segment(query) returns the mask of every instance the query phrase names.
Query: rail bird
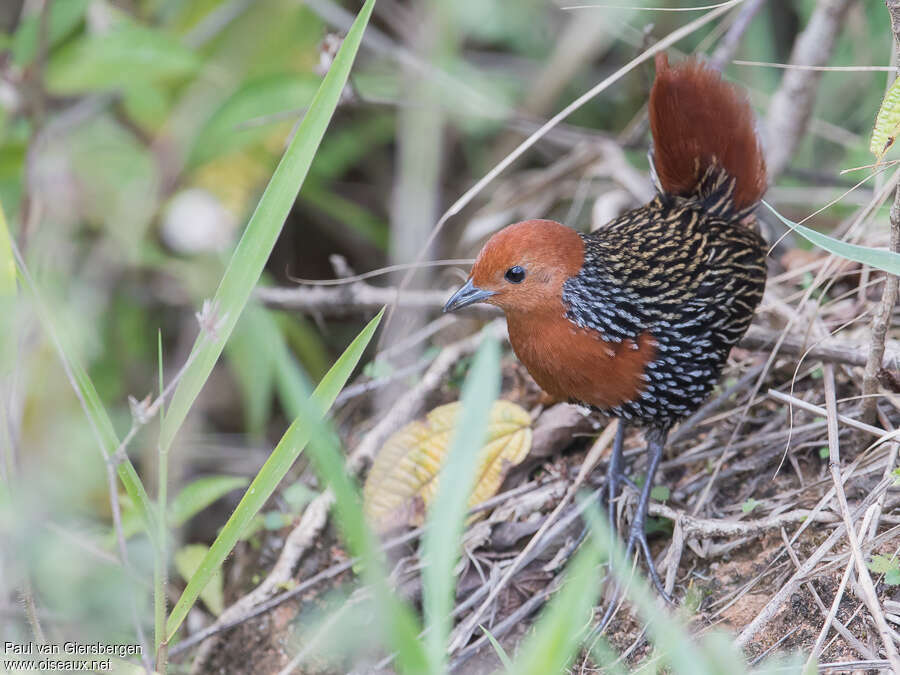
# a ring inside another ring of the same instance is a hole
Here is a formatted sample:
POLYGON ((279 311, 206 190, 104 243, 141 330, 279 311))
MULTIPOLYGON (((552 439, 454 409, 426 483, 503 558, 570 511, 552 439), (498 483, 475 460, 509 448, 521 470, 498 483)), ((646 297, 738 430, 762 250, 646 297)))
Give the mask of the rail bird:
POLYGON ((553 397, 579 403, 621 419, 607 472, 606 493, 611 521, 620 487, 629 482, 624 472, 622 448, 626 425, 643 427, 649 453, 647 473, 627 537, 628 556, 640 547, 656 588, 666 597, 643 530, 654 479, 671 426, 697 409, 714 389, 732 347, 744 336, 763 294, 766 280, 766 243, 755 228, 754 212, 767 186, 766 170, 751 109, 745 98, 713 69, 692 59, 670 67, 666 54, 659 54, 649 101, 649 119, 653 139, 652 170, 659 193, 648 203, 625 213, 594 232, 585 235, 551 220, 530 220, 509 225, 489 238, 478 256, 467 281, 447 302, 443 311, 453 311, 479 301, 495 305, 505 312, 512 349, 540 387, 553 397))

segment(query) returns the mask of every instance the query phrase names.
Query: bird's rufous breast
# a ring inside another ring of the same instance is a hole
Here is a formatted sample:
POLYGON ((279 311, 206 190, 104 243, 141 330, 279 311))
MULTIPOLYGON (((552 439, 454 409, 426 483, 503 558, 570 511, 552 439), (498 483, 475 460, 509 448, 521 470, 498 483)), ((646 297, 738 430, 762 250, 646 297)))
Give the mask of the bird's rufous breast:
POLYGON ((507 316, 510 341, 515 353, 541 388, 552 396, 561 400, 573 400, 602 409, 610 409, 638 398, 646 385, 644 374, 647 366, 655 357, 655 342, 651 335, 645 333, 638 337, 637 342, 628 340, 618 343, 605 342, 596 331, 580 327, 565 317, 564 309, 560 300, 558 310, 541 316, 519 316, 511 313, 507 316))

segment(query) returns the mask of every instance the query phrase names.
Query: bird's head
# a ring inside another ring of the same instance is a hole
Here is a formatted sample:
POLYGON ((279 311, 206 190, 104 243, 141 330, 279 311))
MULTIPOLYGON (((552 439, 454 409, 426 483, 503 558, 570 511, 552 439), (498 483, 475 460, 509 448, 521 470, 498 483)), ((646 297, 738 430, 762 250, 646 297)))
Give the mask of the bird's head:
POLYGON ((569 278, 578 274, 583 262, 584 245, 580 236, 572 229, 551 220, 529 220, 508 226, 491 237, 479 253, 468 280, 448 301, 444 307, 444 312, 451 312, 477 302, 485 302, 500 307, 507 314, 528 314, 560 308, 563 283, 569 278))

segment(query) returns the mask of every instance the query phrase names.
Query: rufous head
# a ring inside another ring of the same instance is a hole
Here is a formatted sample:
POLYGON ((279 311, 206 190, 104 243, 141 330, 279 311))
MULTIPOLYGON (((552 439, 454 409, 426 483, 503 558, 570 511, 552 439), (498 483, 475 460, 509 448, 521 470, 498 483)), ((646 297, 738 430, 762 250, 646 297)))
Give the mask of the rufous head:
POLYGON ((499 307, 507 313, 535 313, 550 310, 556 311, 560 304, 563 284, 568 278, 577 275, 583 263, 584 246, 581 238, 574 230, 554 221, 546 220, 529 220, 507 226, 489 239, 480 252, 468 280, 448 301, 444 307, 444 312, 451 312, 477 302, 485 302, 499 307))

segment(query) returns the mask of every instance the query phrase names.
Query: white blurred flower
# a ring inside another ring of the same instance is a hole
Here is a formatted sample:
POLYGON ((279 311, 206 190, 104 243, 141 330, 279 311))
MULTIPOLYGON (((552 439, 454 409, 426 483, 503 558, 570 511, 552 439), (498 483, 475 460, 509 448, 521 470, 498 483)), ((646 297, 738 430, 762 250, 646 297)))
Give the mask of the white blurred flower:
POLYGON ((202 253, 216 252, 228 249, 233 242, 237 225, 237 220, 214 195, 202 188, 189 188, 179 192, 170 200, 162 219, 161 235, 165 244, 177 253, 188 255, 202 253))

